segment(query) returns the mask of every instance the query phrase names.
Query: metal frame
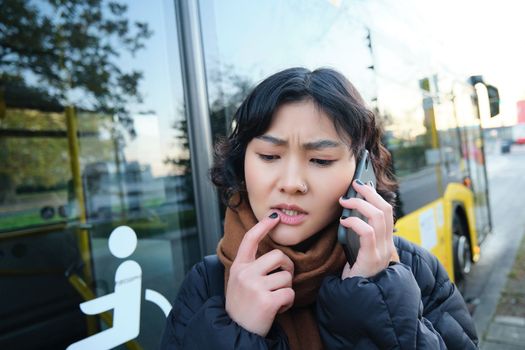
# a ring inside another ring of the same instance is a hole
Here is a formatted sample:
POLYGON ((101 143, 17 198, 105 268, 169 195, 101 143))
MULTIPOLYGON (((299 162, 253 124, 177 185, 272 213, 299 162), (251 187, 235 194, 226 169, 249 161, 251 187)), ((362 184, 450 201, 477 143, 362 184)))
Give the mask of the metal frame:
POLYGON ((210 181, 208 176, 209 170, 213 163, 213 150, 210 117, 208 105, 208 99, 199 9, 198 0, 175 0, 175 6, 181 61, 183 86, 188 125, 188 131, 193 182, 195 192, 196 214, 199 239, 202 255, 214 254, 222 231, 217 193, 210 181))

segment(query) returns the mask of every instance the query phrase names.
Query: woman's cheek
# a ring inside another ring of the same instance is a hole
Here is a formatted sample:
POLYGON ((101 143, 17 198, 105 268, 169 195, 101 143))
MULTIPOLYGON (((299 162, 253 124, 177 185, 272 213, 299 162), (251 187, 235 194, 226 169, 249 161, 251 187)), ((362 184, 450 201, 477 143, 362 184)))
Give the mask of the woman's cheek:
POLYGON ((338 169, 335 171, 329 173, 331 174, 325 174, 322 178, 322 182, 319 182, 320 186, 320 192, 330 196, 332 202, 338 202, 339 198, 347 192, 349 186, 350 186, 353 174, 346 174, 345 169, 338 169))
POLYGON ((317 208, 320 212, 324 212, 323 216, 327 216, 330 222, 331 221, 340 216, 342 208, 339 203, 339 199, 346 191, 345 184, 341 185, 336 177, 336 181, 328 181, 323 184, 318 192, 318 195, 315 201, 317 208))

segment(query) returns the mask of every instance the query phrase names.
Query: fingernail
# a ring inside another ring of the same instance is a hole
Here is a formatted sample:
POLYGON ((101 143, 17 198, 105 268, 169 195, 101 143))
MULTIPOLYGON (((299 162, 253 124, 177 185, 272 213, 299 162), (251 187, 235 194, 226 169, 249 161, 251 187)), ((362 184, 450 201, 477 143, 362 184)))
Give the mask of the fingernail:
POLYGON ((348 200, 350 198, 346 195, 343 195, 341 198, 344 200, 348 200))
POLYGON ((359 185, 364 185, 364 183, 359 179, 358 178, 355 182, 359 185))
POLYGON ((275 212, 273 212, 270 216, 269 214, 269 218, 274 219, 276 219, 278 216, 279 215, 275 212))
POLYGON ((347 216, 343 215, 341 216, 341 220, 343 220, 347 218, 347 216))

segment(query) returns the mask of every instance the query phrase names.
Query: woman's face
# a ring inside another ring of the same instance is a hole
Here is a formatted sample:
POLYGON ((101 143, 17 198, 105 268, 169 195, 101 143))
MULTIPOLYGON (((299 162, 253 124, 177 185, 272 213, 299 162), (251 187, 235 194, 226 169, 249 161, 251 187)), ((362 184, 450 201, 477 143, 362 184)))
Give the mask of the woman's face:
POLYGON ((312 236, 341 215, 341 208, 337 199, 344 194, 349 186, 355 170, 355 160, 350 150, 349 144, 341 139, 337 133, 333 123, 325 113, 316 107, 312 101, 307 101, 285 104, 276 111, 271 124, 266 133, 250 141, 246 149, 245 164, 245 178, 249 201, 257 219, 260 220, 271 211, 276 211, 280 217, 280 222, 269 235, 276 243, 287 246, 295 245, 312 236), (303 193, 305 184, 308 190, 303 193))

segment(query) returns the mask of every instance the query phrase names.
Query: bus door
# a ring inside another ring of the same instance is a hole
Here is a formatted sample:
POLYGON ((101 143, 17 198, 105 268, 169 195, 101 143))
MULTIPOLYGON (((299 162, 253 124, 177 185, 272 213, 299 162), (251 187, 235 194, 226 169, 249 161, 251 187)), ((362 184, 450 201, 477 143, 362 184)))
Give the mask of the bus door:
POLYGON ((480 243, 491 229, 491 224, 490 209, 488 199, 488 182, 486 174, 486 168, 483 137, 477 106, 476 98, 472 98, 473 91, 465 87, 462 93, 456 95, 458 116, 461 125, 462 147, 463 160, 466 166, 466 183, 471 189, 473 193, 475 204, 476 230, 478 237, 480 243))

